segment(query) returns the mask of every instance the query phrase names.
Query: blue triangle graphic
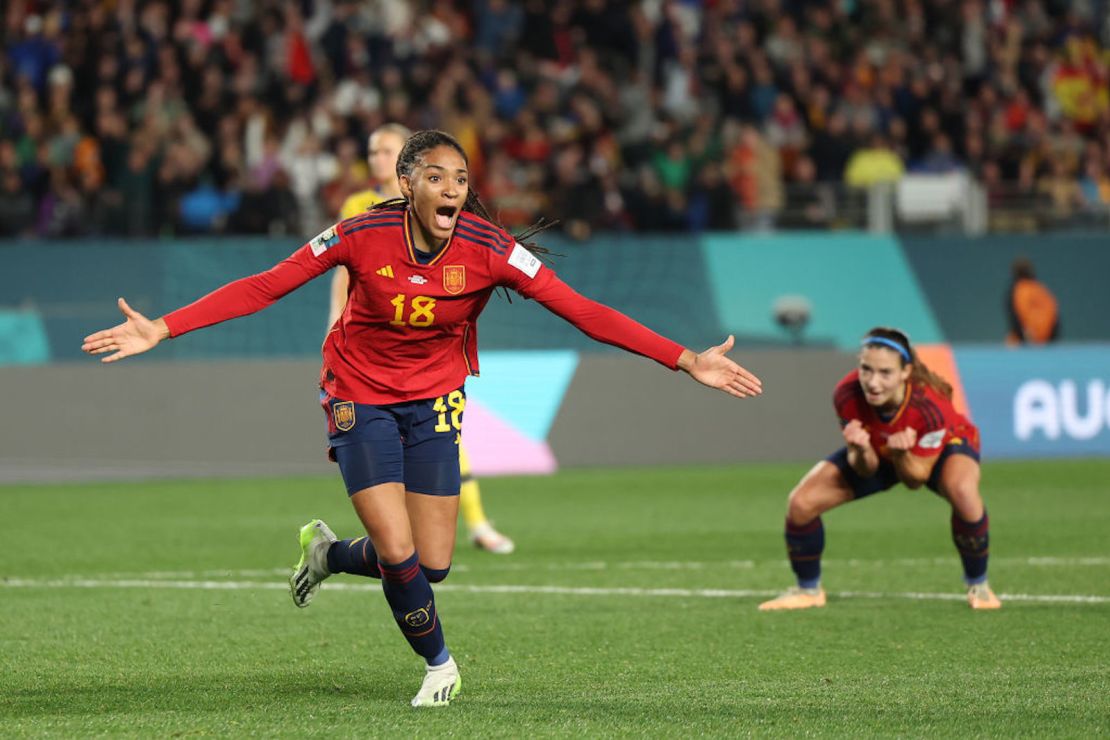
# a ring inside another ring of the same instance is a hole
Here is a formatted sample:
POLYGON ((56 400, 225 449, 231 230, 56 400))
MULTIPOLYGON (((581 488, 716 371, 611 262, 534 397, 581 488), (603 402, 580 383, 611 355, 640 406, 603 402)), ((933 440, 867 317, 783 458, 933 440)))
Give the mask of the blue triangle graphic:
POLYGON ((533 441, 544 441, 558 412, 563 398, 578 365, 578 353, 571 351, 559 350, 555 351, 498 351, 482 352, 480 359, 480 377, 469 377, 466 383, 466 394, 533 441))

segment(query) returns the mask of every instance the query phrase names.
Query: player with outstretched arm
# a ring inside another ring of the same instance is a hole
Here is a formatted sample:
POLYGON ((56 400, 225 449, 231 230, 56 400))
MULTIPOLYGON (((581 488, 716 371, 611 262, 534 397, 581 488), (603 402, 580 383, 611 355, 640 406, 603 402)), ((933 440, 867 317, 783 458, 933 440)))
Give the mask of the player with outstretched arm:
POLYGON ((686 372, 696 381, 741 399, 762 393, 760 380, 726 356, 733 339, 697 354, 569 288, 529 250, 491 220, 469 183, 466 153, 454 138, 440 131, 420 131, 407 140, 396 164, 403 199, 381 203, 370 211, 330 227, 268 271, 229 283, 195 302, 152 321, 118 300, 126 322, 86 337, 82 349, 111 363, 149 350, 165 339, 260 310, 308 281, 341 264, 347 268, 352 285, 343 315, 324 343, 320 385, 330 447, 367 536, 340 541, 317 519, 301 531, 302 561, 290 584, 295 602, 306 606, 326 577, 339 572, 378 576, 399 629, 427 665, 423 683, 411 703, 415 706, 446 706, 461 687, 458 667, 447 648, 431 585, 448 576, 455 542, 460 480, 458 446, 465 403, 464 378, 478 372, 476 321, 495 288, 504 286, 537 301, 593 338, 686 372))
POLYGON ((979 430, 951 405, 952 386, 931 371, 918 357, 906 335, 897 329, 875 327, 863 338, 858 366, 837 384, 833 400, 841 425, 845 446, 814 466, 789 495, 785 532, 788 556, 798 584, 779 597, 759 605, 762 611, 801 609, 826 606, 826 596, 821 584, 821 556, 826 542, 821 515, 837 506, 889 489, 900 482, 913 489, 924 485, 947 500, 951 506, 951 535, 962 561, 969 605, 974 609, 997 609, 1002 605, 987 583, 989 520, 979 490, 979 430))
MULTIPOLYGON (((375 129, 368 138, 368 150, 367 163, 375 186, 353 193, 344 200, 339 213, 340 220, 346 220, 362 214, 381 202, 402 196, 396 170, 397 159, 406 141, 413 133, 400 123, 386 123, 375 129)), ((491 553, 505 555, 510 554, 516 549, 513 540, 495 528, 486 515, 482 502, 480 484, 472 473, 466 447, 460 443, 459 449, 461 484, 459 500, 460 511, 471 542, 480 549, 491 553)), ((333 271, 327 325, 330 331, 341 318, 347 302, 350 285, 348 270, 340 264, 333 271)))

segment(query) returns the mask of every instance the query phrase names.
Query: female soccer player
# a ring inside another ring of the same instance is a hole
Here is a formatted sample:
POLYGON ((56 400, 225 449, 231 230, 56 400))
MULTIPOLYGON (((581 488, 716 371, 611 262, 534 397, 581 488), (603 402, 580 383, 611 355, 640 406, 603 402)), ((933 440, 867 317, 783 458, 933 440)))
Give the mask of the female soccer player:
MULTIPOLYGON (((405 143, 412 134, 411 130, 399 123, 386 123, 375 129, 369 136, 367 161, 372 178, 378 183, 377 187, 355 192, 345 199, 340 210, 340 219, 345 220, 363 214, 372 207, 386 200, 402 197, 396 170, 398 157, 405 143)), ((460 491, 459 506, 471 542, 480 549, 495 554, 510 554, 516 549, 513 540, 493 527, 484 510, 479 482, 471 473, 468 455, 464 447, 460 444, 459 453, 462 485, 460 491)), ((341 316, 347 301, 349 289, 349 275, 346 267, 338 266, 333 270, 327 327, 332 328, 341 316)))
POLYGON ((338 572, 381 577, 384 594, 403 634, 428 665, 422 686, 412 701, 413 706, 446 706, 460 688, 459 670, 447 649, 430 584, 446 578, 454 549, 460 481, 458 443, 465 403, 464 379, 478 371, 476 320, 495 288, 504 286, 537 301, 593 338, 686 371, 694 380, 742 399, 762 392, 760 380, 725 356, 734 338, 697 355, 618 312, 575 293, 523 245, 490 221, 476 193, 469 188, 467 158, 455 138, 438 131, 421 131, 407 141, 396 163, 403 200, 383 203, 368 212, 329 227, 271 270, 229 283, 197 301, 152 321, 118 300, 126 322, 86 337, 82 349, 111 363, 149 350, 167 338, 260 310, 311 279, 341 264, 349 270, 352 286, 344 313, 325 341, 320 381, 330 446, 367 537, 340 541, 317 519, 301 529, 302 558, 291 582, 295 602, 306 606, 326 577, 338 572))
POLYGON ((931 371, 918 358, 905 334, 895 329, 877 327, 863 338, 858 367, 843 378, 834 391, 834 401, 846 446, 817 464, 789 495, 785 532, 789 560, 797 578, 797 587, 759 606, 762 611, 824 607, 827 598, 820 584, 820 558, 825 545, 821 514, 837 506, 891 488, 900 481, 914 490, 924 484, 950 502, 952 537, 963 563, 968 602, 973 609, 997 609, 1002 605, 987 583, 989 520, 980 494, 979 435, 977 428, 951 405, 952 386, 931 371))

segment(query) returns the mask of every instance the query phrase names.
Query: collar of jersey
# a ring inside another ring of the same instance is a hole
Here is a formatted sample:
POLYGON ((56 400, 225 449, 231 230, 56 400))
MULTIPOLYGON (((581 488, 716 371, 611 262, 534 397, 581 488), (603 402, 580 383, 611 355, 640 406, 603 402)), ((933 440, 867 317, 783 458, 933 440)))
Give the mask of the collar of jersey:
POLYGON ((409 260, 414 264, 420 267, 425 268, 431 267, 438 263, 451 246, 455 236, 454 228, 447 242, 435 257, 426 263, 420 262, 416 256, 416 249, 412 237, 410 222, 411 212, 411 208, 406 208, 404 212, 403 227, 404 238, 409 260))
POLYGON ((897 411, 889 421, 884 423, 891 424, 896 423, 900 418, 909 404, 912 393, 912 383, 907 381, 904 388, 904 398, 897 411))

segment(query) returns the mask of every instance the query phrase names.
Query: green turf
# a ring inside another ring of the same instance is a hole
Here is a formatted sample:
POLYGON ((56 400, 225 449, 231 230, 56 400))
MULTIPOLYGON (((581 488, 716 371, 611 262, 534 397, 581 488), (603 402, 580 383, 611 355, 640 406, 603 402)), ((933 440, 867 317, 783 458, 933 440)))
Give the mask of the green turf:
POLYGON ((313 516, 324 517, 341 536, 355 533, 355 519, 336 479, 317 479, 0 487, 5 536, 0 554, 0 735, 279 736, 691 736, 695 735, 1032 736, 1096 737, 1110 734, 1110 490, 1110 460, 987 465, 983 485, 992 518, 992 584, 1003 594, 1100 596, 1102 603, 1011 601, 998 613, 972 613, 962 601, 914 600, 899 594, 960 594, 959 566, 949 538, 947 507, 929 493, 898 490, 826 514, 828 609, 802 613, 758 614, 759 596, 791 582, 780 533, 786 493, 805 465, 569 472, 548 478, 490 479, 483 486, 488 511, 518 542, 518 553, 504 559, 460 546, 452 576, 437 597, 449 641, 466 679, 461 696, 446 710, 414 710, 407 705, 423 672, 399 635, 379 592, 358 590, 360 578, 336 576, 306 611, 294 608, 276 570, 296 561, 296 528, 313 516), (244 583, 239 589, 165 588, 204 581, 244 583), (590 593, 542 593, 541 586, 596 588, 590 593), (474 589, 494 585, 534 587, 514 594, 474 589), (891 595, 884 598, 841 595, 861 591, 891 595))

